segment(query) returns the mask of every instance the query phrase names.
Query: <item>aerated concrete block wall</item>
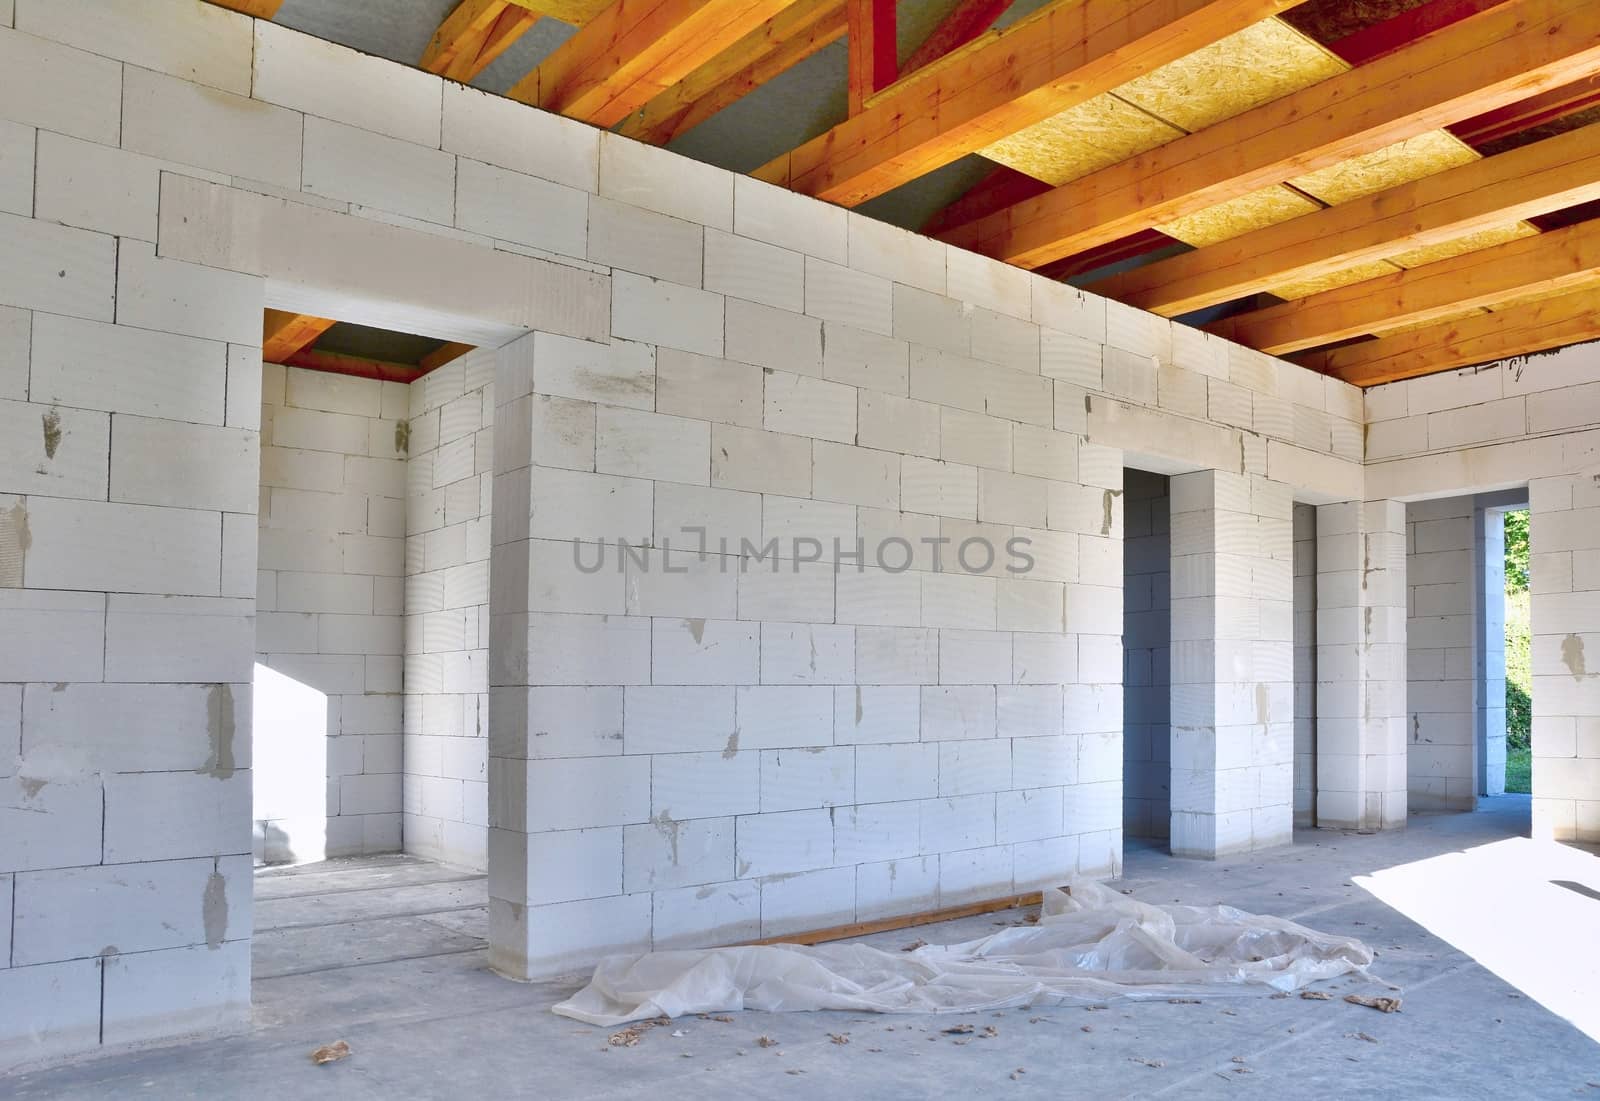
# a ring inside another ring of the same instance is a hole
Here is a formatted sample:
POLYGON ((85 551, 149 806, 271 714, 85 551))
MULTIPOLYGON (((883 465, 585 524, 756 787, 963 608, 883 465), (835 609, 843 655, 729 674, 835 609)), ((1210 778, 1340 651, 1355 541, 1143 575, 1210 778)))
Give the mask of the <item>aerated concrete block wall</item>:
POLYGON ((1420 810, 1471 810, 1477 800, 1476 757, 1478 617, 1482 612, 1474 549, 1476 520, 1482 522, 1471 496, 1415 502, 1407 507, 1408 550, 1407 693, 1407 767, 1409 807, 1420 810))
POLYGON ((1170 706, 1171 574, 1170 504, 1166 477, 1128 469, 1124 479, 1124 727, 1123 732, 1124 832, 1133 836, 1165 838, 1170 832, 1171 742, 1170 706))
POLYGON ((1600 742, 1594 735, 1600 704, 1584 647, 1600 630, 1600 602, 1590 598, 1600 585, 1588 565, 1600 549, 1600 504, 1594 494, 1600 467, 1600 345, 1590 343, 1540 355, 1373 388, 1367 392, 1369 496, 1421 499, 1528 487, 1531 512, 1530 550, 1534 676, 1533 703, 1533 802, 1535 835, 1590 842, 1600 840, 1600 742))
MULTIPOLYGON (((1360 503, 1367 495, 1358 391, 1178 324, 731 174, 194 0, 19 0, 0 34, 0 393, 1 492, 0 739, 11 737, 0 837, 0 893, 14 917, 0 988, 0 1041, 8 1061, 241 1020, 248 980, 249 686, 254 655, 261 310, 266 304, 499 349, 491 398, 485 361, 410 412, 440 416, 438 443, 408 469, 409 750, 402 805, 417 825, 471 837, 471 753, 446 768, 443 743, 468 741, 468 699, 490 690, 486 781, 495 964, 515 975, 581 968, 607 948, 705 943, 997 895, 1118 867, 1122 818, 1122 467, 1207 479, 1195 529, 1273 577, 1262 601, 1288 604, 1289 500, 1360 503), (667 542, 692 526, 786 546, 782 574, 729 571, 709 559, 666 573, 667 542), (951 545, 1029 536, 1037 564, 1027 576, 949 568, 951 545), (838 536, 844 549, 900 537, 917 556, 905 572, 803 559, 838 536), (602 573, 576 571, 570 538, 612 542, 602 573), (483 597, 483 496, 491 494, 492 578, 483 597), (1238 517, 1274 528, 1272 539, 1232 547, 1238 517), (428 633, 433 611, 460 612, 460 632, 428 633), (480 674, 487 603, 493 677, 480 674), (428 738, 440 743, 439 775, 427 773, 428 738)), ((1261 662, 1205 668, 1210 702, 1191 693, 1186 717, 1201 728, 1234 727, 1254 791, 1230 783, 1231 757, 1189 771, 1185 807, 1208 819, 1250 811, 1249 845, 1285 840, 1290 629, 1285 610, 1261 662)), ((1186 842, 1208 855, 1243 840, 1232 821, 1186 842)), ((1208 584, 1226 596, 1238 578, 1215 569, 1208 584)))
POLYGON ((493 349, 479 349, 428 374, 410 386, 410 416, 405 428, 409 451, 407 478, 404 847, 407 852, 472 869, 486 869, 488 708, 487 701, 487 656, 489 621, 490 494, 492 489, 493 349))
POLYGON ((255 726, 254 838, 257 858, 270 862, 301 861, 400 849, 401 678, 406 456, 403 430, 410 397, 405 385, 268 364, 263 368, 260 533, 257 588, 255 726))
POLYGON ((1313 826, 1316 785, 1315 766, 1316 726, 1316 620, 1317 598, 1316 513, 1314 506, 1296 502, 1293 507, 1293 621, 1294 743, 1294 827, 1313 826))

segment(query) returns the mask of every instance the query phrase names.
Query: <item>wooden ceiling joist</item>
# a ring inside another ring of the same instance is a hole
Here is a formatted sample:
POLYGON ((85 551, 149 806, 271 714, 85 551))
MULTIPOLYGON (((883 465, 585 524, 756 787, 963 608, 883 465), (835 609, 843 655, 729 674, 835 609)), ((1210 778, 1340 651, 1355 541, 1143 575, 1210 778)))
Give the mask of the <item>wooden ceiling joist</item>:
POLYGON ((309 347, 325 332, 335 324, 335 320, 271 309, 264 312, 262 354, 265 362, 280 363, 309 347))
POLYGON ((1200 211, 1600 71, 1600 6, 1589 0, 1507 0, 1368 63, 943 234, 943 240, 1031 268, 1200 211))
POLYGON ((1600 339, 1600 290, 1590 287, 1554 297, 1329 350, 1296 357, 1304 365, 1363 387, 1600 339))
POLYGON ((1089 286, 1093 291, 1168 317, 1240 298, 1280 284, 1323 276, 1406 251, 1430 246, 1600 198, 1600 125, 1594 125, 1449 170, 1103 279, 1089 286))
POLYGON ((1295 0, 1083 0, 1052 4, 1004 30, 991 31, 883 90, 865 110, 752 173, 759 178, 842 205, 854 206, 1037 123, 1154 68, 1201 48, 1289 7, 1295 0))
POLYGON ((275 363, 304 369, 398 383, 410 383, 429 372, 424 367, 398 363, 358 356, 305 349, 280 359, 264 359, 264 362, 275 363))
POLYGON ((893 82, 898 74, 896 0, 846 0, 848 48, 847 81, 848 110, 851 115, 859 114, 870 97, 893 82))
POLYGON ((460 4, 446 17, 434 34, 420 63, 422 69, 462 82, 468 82, 478 75, 538 20, 540 15, 522 4, 506 0, 461 0, 460 4))
POLYGON ((507 92, 508 97, 603 127, 615 125, 715 57, 732 48, 788 7, 795 0, 645 0, 636 4, 628 0, 616 0, 547 57, 539 67, 507 92))
POLYGON ((845 0, 797 0, 722 54, 705 63, 629 117, 618 130, 622 135, 654 144, 663 144, 706 120, 773 78, 843 37, 846 32, 845 0))
POLYGON ((1207 330, 1263 351, 1279 355, 1458 315, 1464 310, 1487 307, 1519 297, 1546 295, 1600 280, 1600 221, 1589 221, 1548 233, 1524 238, 1226 318, 1206 326, 1207 330))

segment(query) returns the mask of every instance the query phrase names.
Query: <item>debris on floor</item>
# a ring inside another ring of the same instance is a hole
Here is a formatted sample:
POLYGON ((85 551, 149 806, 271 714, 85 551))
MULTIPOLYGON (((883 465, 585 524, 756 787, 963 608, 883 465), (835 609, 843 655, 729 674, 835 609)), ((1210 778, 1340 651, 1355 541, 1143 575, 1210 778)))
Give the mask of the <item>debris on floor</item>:
POLYGON ((1385 1013, 1399 1012, 1403 1000, 1397 997, 1360 995, 1351 993, 1344 996, 1344 1001, 1348 1003, 1373 1008, 1385 1013))
POLYGON ((1307 1000, 1320 1000, 1324 1001, 1332 999, 1332 995, 1326 991, 1310 990, 1306 990, 1299 993, 1301 998, 1307 1000))
POLYGON ((977 940, 951 945, 923 945, 909 952, 888 952, 859 942, 812 945, 775 944, 611 957, 598 966, 588 986, 552 1009, 559 1015, 611 1027, 657 1015, 744 1010, 777 1011, 974 1012, 1040 1004, 1092 1001, 1103 1007, 1107 999, 1121 997, 1183 1000, 1192 996, 1297 991, 1313 982, 1349 975, 1365 977, 1374 953, 1358 939, 1315 931, 1282 918, 1252 914, 1227 906, 1151 905, 1090 880, 1044 891, 1038 925, 1008 928, 977 940))
POLYGON ((351 1048, 346 1041, 341 1040, 315 1048, 310 1055, 311 1061, 316 1065, 323 1065, 341 1060, 351 1055, 351 1048))

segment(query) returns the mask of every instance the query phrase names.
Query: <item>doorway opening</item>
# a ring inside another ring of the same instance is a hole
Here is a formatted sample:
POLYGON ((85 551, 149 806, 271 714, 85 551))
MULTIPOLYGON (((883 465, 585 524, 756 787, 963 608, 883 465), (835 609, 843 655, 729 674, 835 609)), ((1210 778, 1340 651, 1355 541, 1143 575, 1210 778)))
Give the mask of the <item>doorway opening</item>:
POLYGON ((1169 484, 1166 476, 1129 468, 1124 470, 1124 680, 1123 795, 1125 836, 1165 841, 1170 837, 1171 773, 1170 680, 1171 613, 1170 586, 1171 553, 1169 484))

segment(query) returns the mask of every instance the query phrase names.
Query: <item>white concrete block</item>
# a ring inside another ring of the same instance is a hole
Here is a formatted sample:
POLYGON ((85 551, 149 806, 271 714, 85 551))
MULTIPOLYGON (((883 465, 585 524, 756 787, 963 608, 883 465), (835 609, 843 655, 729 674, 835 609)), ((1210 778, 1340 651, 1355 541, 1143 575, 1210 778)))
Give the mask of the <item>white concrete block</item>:
POLYGON ((28 580, 32 587, 174 594, 214 595, 218 592, 221 545, 220 517, 200 511, 39 497, 30 500, 29 519, 36 545, 53 547, 54 554, 30 558, 28 580))
POLYGON ((714 356, 723 355, 723 297, 719 295, 618 271, 612 277, 612 331, 616 336, 714 356))
POLYGON ((915 573, 894 573, 874 567, 861 571, 842 569, 836 577, 837 605, 836 616, 839 623, 897 627, 913 627, 921 624, 921 577, 915 573))
POLYGON ((620 894, 622 884, 622 831, 619 827, 527 834, 527 896, 529 904, 543 904, 620 894))
POLYGON ((670 152, 615 135, 601 135, 600 147, 599 194, 696 224, 732 232, 735 177, 719 169, 670 152))
POLYGON ((858 420, 859 444, 892 452, 938 458, 941 450, 940 430, 942 409, 930 403, 867 390, 859 395, 858 420))
POLYGON ((668 348, 657 352, 656 411, 755 428, 761 427, 763 383, 763 371, 754 365, 699 355, 668 348))
POLYGON ((598 188, 600 132, 588 125, 446 80, 443 89, 443 150, 592 193, 598 188))
POLYGON ((830 563, 794 563, 775 573, 762 569, 748 569, 737 574, 738 590, 738 618, 766 622, 831 623, 834 617, 834 568, 830 563))
POLYGON ((201 599, 167 596, 140 596, 115 593, 109 595, 106 622, 106 677, 108 681, 243 683, 250 680, 253 633, 252 603, 245 599, 201 599))
POLYGON ((251 77, 252 21, 233 11, 188 5, 171 5, 154 21, 147 5, 136 0, 23 0, 16 14, 16 29, 96 54, 175 76, 184 80, 248 96, 251 77))
POLYGON ((1041 370, 1039 325, 980 307, 971 311, 971 355, 978 360, 1037 375, 1041 370))
POLYGON ((761 883, 762 936, 769 937, 851 923, 855 918, 855 870, 853 866, 842 866, 817 871, 771 878, 761 883))
POLYGON ((994 630, 997 619, 997 591, 995 578, 953 573, 921 574, 923 626, 977 630, 994 630))
POLYGON ((921 804, 921 847, 924 854, 963 850, 993 844, 995 836, 995 797, 992 793, 969 796, 928 800, 921 804))
POLYGON ((27 1015, 11 1014, 0 1026, 0 1065, 9 1065, 80 1053, 97 1045, 101 1039, 101 959, 93 957, 30 967, 17 967, 0 970, 0 996, 9 1005, 25 1005, 31 1008, 27 1015))
POLYGON ((698 556, 691 547, 651 551, 640 556, 630 555, 626 560, 626 591, 627 609, 630 614, 661 617, 734 619, 737 604, 736 593, 737 574, 724 567, 725 560, 717 555, 698 556))
MULTIPOLYGON (((938 795, 940 744, 912 743, 859 745, 855 750, 856 766, 857 802, 872 803, 933 798, 938 795)), ((912 852, 916 846, 916 813, 914 809, 909 838, 892 839, 890 843, 909 844, 912 852)), ((904 850, 866 854, 862 859, 882 859, 905 854, 904 850)), ((913 719, 912 734, 916 730, 913 719)))
POLYGON ((105 831, 104 864, 121 864, 169 860, 249 851, 250 822, 242 810, 249 793, 250 773, 245 771, 225 777, 191 772, 142 772, 105 777, 105 831))
MULTIPOLYGON (((529 763, 526 772, 526 789, 518 809, 526 818, 516 820, 530 832, 573 829, 641 823, 650 817, 650 759, 643 757, 615 756, 589 759, 582 758, 548 759, 529 763)), ((510 820, 501 815, 495 819, 503 824, 510 820)))
POLYGON ((711 456, 711 484, 719 488, 747 490, 801 497, 809 496, 811 481, 811 441, 807 438, 717 424, 712 426, 711 456))
POLYGON ((908 345, 901 341, 845 325, 826 323, 824 329, 823 374, 830 380, 865 389, 900 395, 908 393, 909 377, 908 345))
POLYGON ((656 352, 649 345, 619 340, 604 344, 539 332, 534 334, 535 388, 540 392, 581 400, 648 409, 655 405, 656 352))
POLYGON ((931 856, 857 865, 857 912, 860 921, 933 909, 937 907, 938 873, 938 857, 931 856))
MULTIPOLYGON (((597 196, 590 202, 588 220, 588 257, 601 264, 691 287, 701 287, 705 232, 700 226, 597 196)), ((541 220, 548 215, 539 210, 541 220)))
POLYGON ((440 147, 442 82, 438 77, 305 35, 271 22, 258 20, 254 23, 255 36, 253 97, 431 148, 440 147))
POLYGON ((112 320, 115 285, 114 239, 109 236, 9 215, 0 215, 0 247, 9 262, 0 269, 0 303, 24 308, 107 321, 112 320))
POLYGON ((893 290, 894 322, 894 338, 965 356, 971 351, 970 321, 968 311, 963 303, 939 293, 932 293, 896 282, 893 290))
POLYGON ((759 682, 759 652, 758 629, 755 624, 710 620, 664 620, 655 621, 652 637, 652 677, 655 684, 747 685, 759 682))
POLYGON ((938 745, 940 797, 952 797, 1007 790, 1011 787, 1012 743, 1002 738, 987 741, 965 742, 943 742, 938 745))
POLYGON ((1020 319, 1030 319, 1032 284, 1037 278, 1028 272, 989 257, 950 247, 946 256, 949 295, 954 298, 1020 319))
POLYGON ((730 359, 792 373, 814 376, 822 376, 822 323, 817 319, 730 297, 725 303, 726 337, 725 355, 730 359))
POLYGON ((741 878, 781 875, 825 868, 832 864, 834 855, 832 813, 827 810, 800 810, 740 817, 737 821, 737 871, 741 878))
POLYGON ((854 387, 804 376, 769 371, 765 379, 763 426, 769 431, 852 444, 856 438, 856 417, 857 391, 854 387))
POLYGON ((1009 634, 996 631, 947 629, 940 631, 939 678, 941 684, 967 685, 976 684, 1005 684, 1010 682, 1012 666, 1012 640, 1009 634))
MULTIPOLYGON (((809 749, 766 750, 761 752, 760 778, 761 808, 763 812, 797 810, 848 805, 855 802, 855 749, 851 747, 818 747, 809 749)), ((822 693, 831 700, 831 692, 821 688, 822 693)))
MULTIPOLYGON (((23 773, 0 781, 0 841, 0 865, 15 873, 100 862, 100 808, 104 802, 99 778, 59 779, 33 778, 23 763, 23 773)), ((44 962, 51 957, 24 953, 18 930, 13 925, 13 964, 44 962)))
POLYGON ((848 325, 889 336, 893 335, 893 311, 892 284, 887 280, 809 256, 806 260, 805 283, 805 311, 807 315, 848 325))
POLYGON ((538 683, 554 685, 613 684, 648 684, 650 673, 650 623, 640 618, 610 616, 535 615, 529 617, 528 667, 538 683))
MULTIPOLYGON (((860 745, 918 741, 920 729, 920 689, 915 685, 855 685, 835 688, 835 742, 860 745)), ((858 786, 863 759, 858 753, 858 786)), ((858 794, 858 801, 876 801, 863 794, 858 794)))
MULTIPOLYGON (((1045 527, 1047 506, 1047 483, 1044 479, 981 468, 979 476, 978 517, 981 522, 1020 525, 1038 528, 1045 527)), ((1000 554, 1000 548, 995 548, 996 555, 1000 554)))
POLYGON ((107 145, 119 144, 122 66, 118 62, 18 31, 0 29, 0 111, 6 118, 107 145))
POLYGON ((706 485, 709 477, 711 429, 705 421, 605 406, 597 410, 596 435, 596 470, 601 473, 706 485))
POLYGON ((704 280, 706 289, 727 295, 798 313, 804 309, 804 260, 802 254, 745 237, 710 229, 705 232, 704 280))
POLYGON ((760 884, 755 882, 731 882, 655 892, 653 898, 652 946, 657 951, 739 943, 759 938, 761 930, 760 884))
POLYGON ((42 314, 34 321, 32 391, 37 401, 212 424, 222 423, 225 403, 227 348, 219 343, 165 333, 42 314))
POLYGON ((889 510, 898 509, 900 502, 899 490, 900 456, 889 452, 818 441, 813 444, 813 494, 819 499, 846 502, 864 506, 889 510))
POLYGON ((117 1044, 159 1039, 240 1024, 250 1019, 250 943, 242 938, 216 946, 200 945, 157 952, 113 955, 104 961, 103 1042, 117 1044))
POLYGON ((978 499, 978 471, 974 467, 907 456, 902 459, 901 484, 902 507, 907 511, 958 518, 976 519, 978 499))
MULTIPOLYGON (((648 759, 651 767, 651 819, 675 824, 695 819, 720 818, 731 815, 755 813, 759 810, 760 753, 736 750, 715 752, 659 753, 648 759)), ((729 854, 731 858, 731 834, 729 830, 729 854)))
POLYGON ((105 596, 99 593, 47 592, 36 589, 0 589, 0 658, 10 675, 21 681, 96 681, 102 679, 104 646, 105 596))
POLYGON ((30 355, 32 316, 30 312, 0 306, 0 398, 26 400, 29 390, 30 355))
POLYGON ((109 449, 109 419, 104 414, 22 402, 0 401, 0 490, 20 494, 35 494, 103 500, 106 486, 105 460, 109 449))
POLYGON ((253 512, 259 490, 255 483, 259 462, 257 433, 245 430, 139 417, 118 416, 111 454, 111 501, 244 513, 253 512))
POLYGON ((758 494, 661 482, 655 486, 655 542, 657 546, 669 545, 675 549, 699 550, 703 536, 693 529, 704 529, 704 544, 711 553, 722 553, 721 540, 728 540, 728 553, 737 553, 742 539, 759 546, 761 530, 761 498, 758 494))
POLYGON ((261 278, 157 257, 153 245, 125 239, 119 244, 117 264, 117 321, 122 324, 246 345, 259 343, 264 290, 261 278))
POLYGON ((125 69, 122 126, 123 148, 179 165, 188 165, 298 191, 302 164, 302 115, 271 104, 202 87, 162 74, 131 67, 125 69))
POLYGON ((249 855, 211 859, 163 861, 134 865, 71 868, 24 877, 16 886, 13 963, 27 964, 97 955, 106 945, 115 944, 121 952, 137 952, 199 944, 210 945, 246 936, 250 928, 249 855), (61 922, 62 913, 75 914, 77 921, 61 922))
POLYGON ((734 876, 734 821, 730 818, 690 821, 664 817, 647 825, 630 826, 624 830, 624 889, 628 892, 662 890, 726 881, 734 876))
MULTIPOLYGON (((364 129, 310 116, 304 123, 302 190, 312 193, 410 216, 440 225, 454 225, 456 187, 456 157, 440 150, 393 138, 364 129)), ((473 175, 470 182, 463 166, 463 191, 470 201, 479 197, 478 176, 473 175)), ((497 185, 508 188, 518 177, 501 171, 497 185)))
POLYGON ((865 685, 925 685, 937 680, 937 631, 923 629, 887 627, 861 627, 856 630, 857 655, 856 660, 858 683, 865 685))
POLYGON ((995 690, 993 686, 924 686, 921 690, 922 709, 921 720, 922 740, 927 741, 953 741, 994 738, 996 729, 995 690))
POLYGON ((649 481, 583 472, 540 468, 535 474, 532 485, 528 534, 532 537, 559 540, 613 541, 621 538, 636 544, 647 541, 652 528, 652 487, 649 481))
POLYGON ((854 631, 852 627, 827 624, 797 624, 764 622, 761 627, 761 681, 765 684, 832 684, 847 683, 854 680, 854 631))
MULTIPOLYGON (((133 153, 44 131, 39 134, 38 184, 27 193, 30 204, 35 190, 40 197, 36 214, 42 219, 96 231, 154 241, 156 236, 160 173, 171 170, 224 182, 225 177, 133 153)), ((0 149, 0 177, 7 163, 4 151, 0 149)), ((18 212, 28 214, 26 206, 18 212)))
POLYGON ((827 687, 758 685, 739 687, 737 691, 738 746, 744 750, 758 749, 765 750, 827 746, 833 743, 834 706, 832 689, 827 687))
POLYGON ((1106 334, 1105 298, 1068 285, 1045 279, 1036 278, 1030 281, 1031 301, 1030 319, 1046 328, 1073 334, 1093 343, 1104 343, 1106 334))
POLYGON ((734 232, 743 237, 751 238, 843 265, 848 264, 848 212, 842 208, 810 200, 805 196, 745 176, 735 175, 734 180, 734 232))
POLYGON ((945 294, 947 287, 945 264, 946 247, 924 236, 863 215, 853 214, 849 217, 848 238, 848 266, 937 295, 945 294))

